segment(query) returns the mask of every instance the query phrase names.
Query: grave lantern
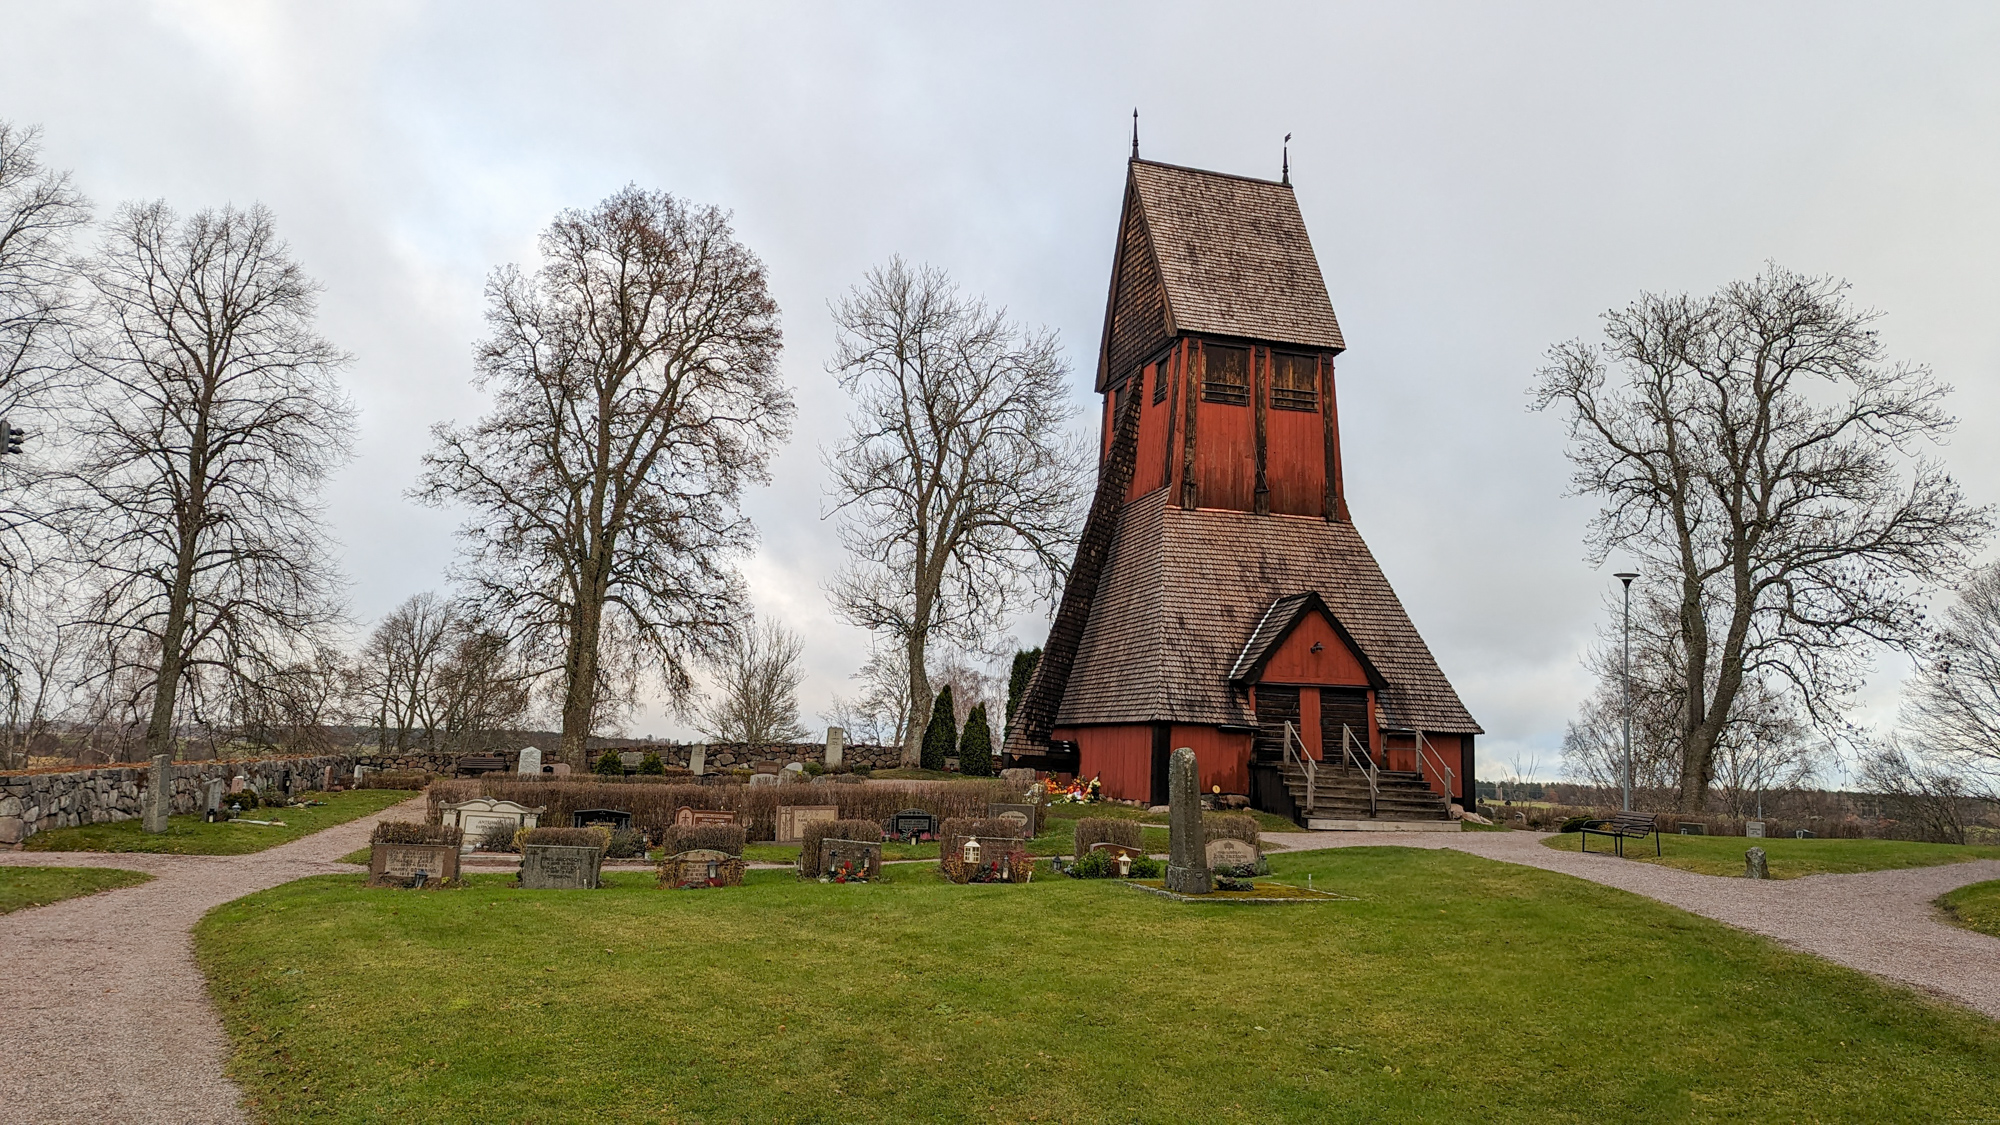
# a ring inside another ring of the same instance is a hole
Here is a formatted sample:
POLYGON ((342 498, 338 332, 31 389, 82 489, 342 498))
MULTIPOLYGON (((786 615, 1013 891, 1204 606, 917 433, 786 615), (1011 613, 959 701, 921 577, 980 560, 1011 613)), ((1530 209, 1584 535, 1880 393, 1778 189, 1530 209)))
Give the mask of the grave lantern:
POLYGON ((710 882, 713 883, 719 880, 720 870, 719 871, 720 864, 716 861, 712 860, 707 863, 707 877, 710 882))
POLYGON ((965 864, 969 867, 977 867, 980 861, 981 849, 977 839, 968 839, 963 850, 963 857, 965 864))
POLYGON ((1121 851, 1118 856, 1117 864, 1120 878, 1126 878, 1130 876, 1131 862, 1131 857, 1128 853, 1121 851))

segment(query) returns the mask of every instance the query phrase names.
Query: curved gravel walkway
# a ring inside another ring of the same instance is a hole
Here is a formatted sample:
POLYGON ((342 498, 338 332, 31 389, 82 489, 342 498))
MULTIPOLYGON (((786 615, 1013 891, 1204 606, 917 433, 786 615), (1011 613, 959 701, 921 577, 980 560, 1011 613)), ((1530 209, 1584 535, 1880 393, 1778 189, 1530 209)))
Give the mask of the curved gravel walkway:
POLYGON ((1264 837, 1294 851, 1353 846, 1398 846, 1457 850, 1487 858, 1558 872, 1639 894, 1736 927, 1768 936, 1790 947, 1950 1000, 2000 1020, 2000 939, 1941 921, 1931 901, 1957 887, 2000 878, 2000 859, 1851 874, 1817 874, 1789 880, 1757 880, 1711 876, 1608 856, 1555 850, 1542 845, 1545 834, 1515 831, 1400 834, 1341 832, 1273 833, 1264 837))
POLYGON ((209 908, 305 876, 359 870, 337 860, 364 845, 378 819, 423 819, 421 798, 262 852, 239 856, 186 856, 121 853, 0 852, 0 865, 111 867, 155 874, 150 883, 0 915, 0 947, 7 959, 0 977, 0 1034, 7 1044, 0 1068, 0 1124, 115 1123, 119 1125, 203 1125, 249 1121, 239 1106, 241 1092, 223 1073, 227 1042, 193 955, 191 929, 209 908))

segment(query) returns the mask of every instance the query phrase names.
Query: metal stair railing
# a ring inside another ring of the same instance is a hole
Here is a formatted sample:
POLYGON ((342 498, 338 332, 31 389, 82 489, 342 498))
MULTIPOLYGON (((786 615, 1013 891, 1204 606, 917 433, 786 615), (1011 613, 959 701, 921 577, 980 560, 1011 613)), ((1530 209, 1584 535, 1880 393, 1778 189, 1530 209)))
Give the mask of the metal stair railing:
POLYGON ((1284 762, 1289 765, 1297 761, 1307 783, 1307 809, 1310 813, 1316 806, 1316 776, 1318 762, 1307 753, 1301 737, 1293 723, 1287 719, 1284 725, 1285 732, 1283 746, 1284 762), (1298 747, 1295 753, 1294 744, 1298 747))
POLYGON ((1353 763, 1359 766, 1368 782, 1370 798, 1370 818, 1378 816, 1379 781, 1377 766, 1372 756, 1367 751, 1367 747, 1356 738, 1350 726, 1342 724, 1342 748, 1344 761, 1353 763))
POLYGON ((1442 753, 1432 746, 1421 731, 1413 731, 1415 738, 1420 776, 1426 766, 1431 766, 1442 773, 1444 784, 1443 789, 1448 803, 1453 799, 1454 793, 1455 774, 1446 763, 1442 753))

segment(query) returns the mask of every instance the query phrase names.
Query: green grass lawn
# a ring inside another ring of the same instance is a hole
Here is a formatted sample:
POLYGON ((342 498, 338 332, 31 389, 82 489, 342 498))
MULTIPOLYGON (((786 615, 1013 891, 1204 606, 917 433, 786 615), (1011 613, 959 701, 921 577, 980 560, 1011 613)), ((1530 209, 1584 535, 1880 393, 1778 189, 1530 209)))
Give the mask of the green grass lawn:
MULTIPOLYGON (((1844 873, 1926 866, 2000 857, 2000 848, 1885 840, 1717 837, 1661 835, 1661 856, 1656 858, 1652 839, 1625 841, 1625 857, 1709 875, 1744 876, 1746 851, 1755 845, 1765 848, 1771 878, 1786 879, 1821 873, 1844 873)), ((1558 850, 1578 851, 1581 833, 1552 833, 1542 844, 1558 850)), ((1612 841, 1593 835, 1590 842, 1592 852, 1610 851, 1612 841)))
POLYGON ((117 869, 73 867, 22 867, 0 866, 0 916, 22 908, 46 905, 63 900, 148 882, 154 877, 146 873, 117 869))
POLYGON ((1955 924, 2000 938, 2000 880, 1967 885, 1949 893, 1938 900, 1938 904, 1955 924))
POLYGON ((246 810, 244 819, 284 821, 284 827, 252 825, 233 822, 208 823, 196 815, 172 816, 167 833, 146 834, 137 820, 46 830, 28 838, 25 848, 32 851, 141 852, 198 855, 233 855, 260 851, 362 817, 407 800, 416 794, 407 791, 366 789, 314 796, 327 802, 320 807, 246 810))
POLYGON ((1290 853, 1274 858, 1278 878, 1356 896, 1356 901, 1273 907, 1181 905, 1109 882, 1042 877, 1025 886, 950 886, 925 866, 892 868, 882 885, 827 886, 760 871, 739 889, 655 891, 650 873, 617 873, 597 892, 520 892, 487 875, 454 892, 366 890, 359 875, 307 878, 218 907, 196 929, 197 951, 234 1047, 229 1069, 269 1122, 1181 1121, 1779 1121, 1932 1122, 2000 1119, 2000 1025, 1658 903, 1563 876, 1451 852, 1385 847, 1290 853))

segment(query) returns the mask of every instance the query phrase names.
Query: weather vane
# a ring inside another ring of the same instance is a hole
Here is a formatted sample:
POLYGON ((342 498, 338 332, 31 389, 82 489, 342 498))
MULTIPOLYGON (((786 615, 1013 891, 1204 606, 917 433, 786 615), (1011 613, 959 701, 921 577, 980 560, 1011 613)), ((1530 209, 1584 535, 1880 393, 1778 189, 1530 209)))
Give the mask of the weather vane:
POLYGON ((1133 120, 1132 129, 1132 159, 1138 159, 1140 154, 1139 145, 1139 112, 1135 106, 1132 116, 1133 120))
MULTIPOLYGON (((1282 161, 1281 182, 1289 186, 1289 155, 1288 150, 1289 142, 1292 138, 1292 133, 1287 133, 1284 138, 1284 144, 1282 152, 1282 161)), ((1135 125, 1135 156, 1136 154, 1136 123, 1135 125)))

